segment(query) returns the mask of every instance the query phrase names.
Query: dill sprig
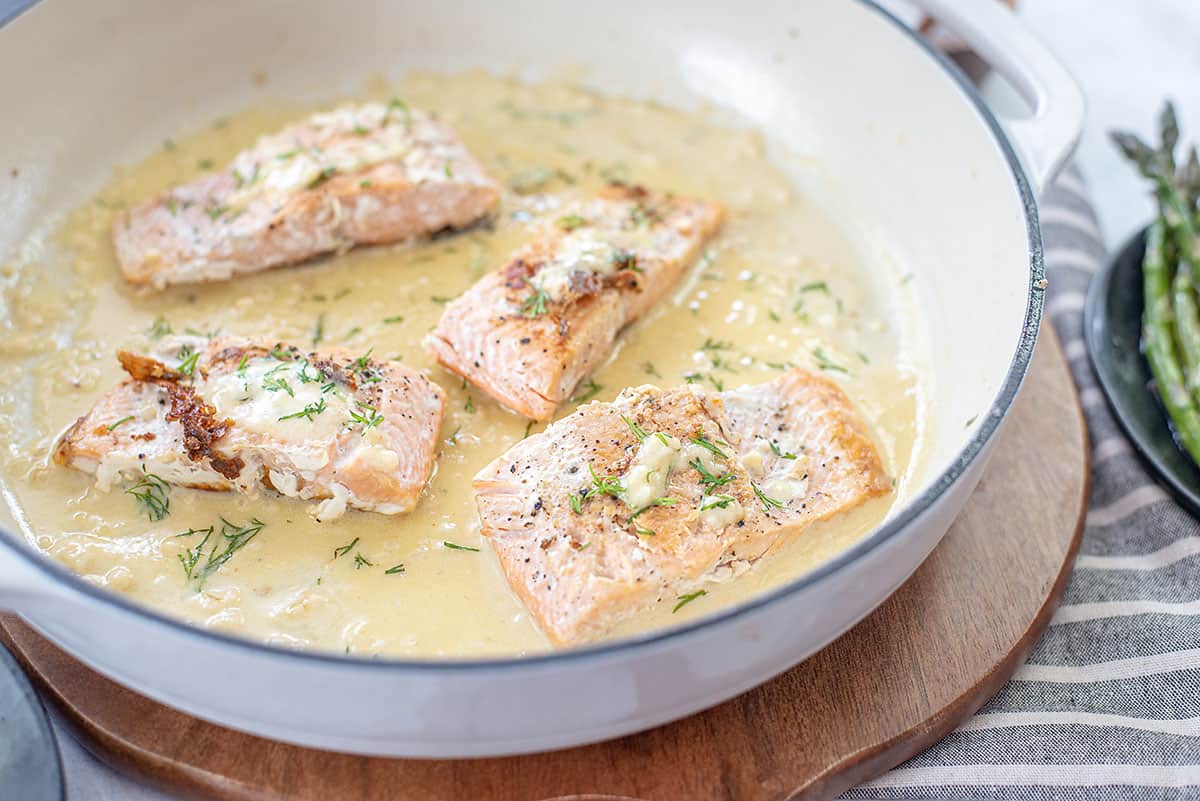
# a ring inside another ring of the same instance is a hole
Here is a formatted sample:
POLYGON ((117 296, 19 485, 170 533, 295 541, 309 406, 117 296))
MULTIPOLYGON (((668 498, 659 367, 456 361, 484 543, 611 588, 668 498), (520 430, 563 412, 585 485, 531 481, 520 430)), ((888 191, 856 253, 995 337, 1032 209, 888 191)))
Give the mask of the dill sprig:
POLYGON ((143 464, 143 476, 137 483, 127 489, 126 494, 132 495, 147 512, 150 521, 160 521, 170 514, 170 487, 163 479, 147 470, 143 464))
POLYGON ((751 486, 756 496, 763 505, 763 510, 768 511, 772 508, 785 508, 786 504, 765 494, 761 488, 752 481, 751 486))
POLYGON ((734 480, 735 476, 733 471, 727 472, 719 476, 715 475, 706 468, 700 458, 698 457, 689 462, 689 466, 699 472, 701 477, 700 482, 704 487, 703 494, 708 495, 714 490, 727 484, 734 480))
POLYGON ((672 613, 676 613, 683 607, 689 603, 707 594, 706 590, 701 589, 694 592, 678 596, 677 597, 677 602, 672 611, 672 613))

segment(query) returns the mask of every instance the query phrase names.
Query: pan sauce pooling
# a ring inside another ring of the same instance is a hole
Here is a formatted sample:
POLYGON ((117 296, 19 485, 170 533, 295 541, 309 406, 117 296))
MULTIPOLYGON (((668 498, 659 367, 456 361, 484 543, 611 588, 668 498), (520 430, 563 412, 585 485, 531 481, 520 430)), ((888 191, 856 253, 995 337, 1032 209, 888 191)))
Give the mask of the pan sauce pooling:
POLYGON ((29 242, 6 267, 0 362, 0 435, 10 449, 2 473, 13 518, 33 544, 96 583, 191 621, 279 644, 370 654, 471 655, 535 651, 547 647, 479 537, 470 481, 481 468, 526 434, 526 424, 432 364, 419 345, 450 299, 462 293, 524 241, 528 217, 539 209, 537 192, 596 191, 611 177, 724 203, 729 214, 723 229, 683 285, 622 336, 617 353, 576 391, 576 399, 612 400, 623 387, 651 383, 672 387, 687 377, 714 387, 771 381, 788 362, 823 369, 846 389, 871 424, 899 491, 817 527, 737 581, 715 586, 674 614, 670 603, 621 626, 622 635, 698 615, 793 577, 842 549, 879 522, 910 485, 919 456, 921 393, 901 337, 906 329, 890 300, 905 291, 897 277, 871 272, 833 224, 766 159, 760 135, 718 127, 704 118, 641 103, 607 99, 559 85, 526 86, 477 74, 419 78, 372 93, 382 99, 398 93, 413 106, 438 110, 490 173, 508 186, 495 226, 408 247, 364 249, 304 266, 244 276, 234 281, 135 295, 122 283, 108 235, 113 211, 230 160, 237 151, 313 108, 258 109, 233 116, 193 136, 172 141, 139 165, 121 170, 96 198, 29 242), (438 468, 416 511, 401 519, 353 512, 332 523, 316 524, 302 502, 265 496, 260 499, 175 489, 166 519, 151 523, 129 494, 97 492, 90 477, 47 464, 53 438, 120 378, 114 354, 118 347, 146 348, 167 326, 256 338, 322 343, 396 358, 431 375, 449 394, 438 468), (239 537, 262 521, 261 530, 200 584, 186 565, 205 529, 221 534, 239 537))

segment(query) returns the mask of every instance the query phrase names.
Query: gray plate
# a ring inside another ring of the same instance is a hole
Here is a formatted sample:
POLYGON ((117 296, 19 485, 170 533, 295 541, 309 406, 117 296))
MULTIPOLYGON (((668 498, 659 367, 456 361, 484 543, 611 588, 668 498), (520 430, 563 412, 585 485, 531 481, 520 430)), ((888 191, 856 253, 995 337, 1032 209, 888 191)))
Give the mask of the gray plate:
POLYGON ((1114 414, 1143 458, 1175 497, 1194 514, 1200 514, 1200 470, 1176 442, 1166 413, 1152 385, 1152 375, 1139 347, 1143 298, 1141 267, 1145 246, 1144 229, 1130 239, 1103 272, 1095 277, 1089 289, 1084 318, 1084 329, 1088 353, 1114 414))
POLYGON ((0 646, 0 801, 65 801, 66 795, 58 746, 44 709, 31 684, 7 650, 0 646))

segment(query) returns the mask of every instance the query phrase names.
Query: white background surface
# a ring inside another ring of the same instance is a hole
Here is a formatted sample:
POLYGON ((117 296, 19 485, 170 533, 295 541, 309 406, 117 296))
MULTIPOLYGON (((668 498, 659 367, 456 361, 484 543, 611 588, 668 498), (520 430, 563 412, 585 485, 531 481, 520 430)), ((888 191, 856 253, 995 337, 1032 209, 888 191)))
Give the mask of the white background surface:
MULTIPOLYGON (((1107 131, 1114 127, 1128 128, 1147 136, 1153 135, 1155 118, 1165 96, 1176 98, 1186 139, 1200 136, 1200 0, 1023 0, 1022 16, 1057 51, 1083 86, 1089 102, 1089 121, 1077 156, 1096 204, 1106 240, 1111 248, 1151 217, 1151 206, 1142 183, 1114 151, 1107 139, 1107 131)), ((119 777, 93 761, 60 726, 59 730, 71 801, 167 801, 167 797, 119 777)))

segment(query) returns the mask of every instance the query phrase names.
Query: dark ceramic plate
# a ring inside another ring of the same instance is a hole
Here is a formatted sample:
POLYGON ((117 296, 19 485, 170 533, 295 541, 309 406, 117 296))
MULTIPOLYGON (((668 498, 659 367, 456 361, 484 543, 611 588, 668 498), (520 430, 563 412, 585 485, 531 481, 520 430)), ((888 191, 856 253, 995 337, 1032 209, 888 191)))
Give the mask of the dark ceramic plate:
POLYGON ((32 686, 12 656, 0 644, 0 798, 4 801, 65 801, 66 796, 58 747, 44 709, 32 686))
POLYGON ((1200 470, 1176 443, 1165 411, 1151 385, 1152 376, 1139 348, 1143 296, 1141 268, 1145 245, 1144 229, 1125 244, 1104 272, 1095 277, 1089 289, 1084 318, 1084 329, 1087 348, 1101 385, 1117 418, 1137 449, 1178 500, 1194 514, 1200 514, 1200 470))

